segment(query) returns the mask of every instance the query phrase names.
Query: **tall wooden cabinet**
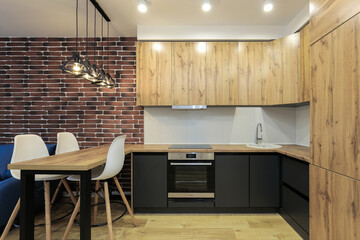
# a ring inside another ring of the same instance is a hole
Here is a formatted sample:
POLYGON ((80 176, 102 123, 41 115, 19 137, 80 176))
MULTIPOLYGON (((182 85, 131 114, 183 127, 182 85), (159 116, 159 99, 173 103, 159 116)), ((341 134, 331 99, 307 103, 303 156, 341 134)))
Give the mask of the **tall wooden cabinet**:
POLYGON ((360 180, 360 150, 359 146, 360 126, 360 23, 360 14, 359 14, 311 46, 312 86, 312 91, 313 103, 311 109, 311 115, 313 151, 313 164, 338 172, 360 180))
POLYGON ((360 2, 356 0, 310 0, 313 8, 312 15, 310 19, 309 40, 311 44, 310 51, 311 81, 311 137, 312 165, 310 169, 310 239, 360 239, 360 150, 359 146, 360 126, 360 13, 360 2))

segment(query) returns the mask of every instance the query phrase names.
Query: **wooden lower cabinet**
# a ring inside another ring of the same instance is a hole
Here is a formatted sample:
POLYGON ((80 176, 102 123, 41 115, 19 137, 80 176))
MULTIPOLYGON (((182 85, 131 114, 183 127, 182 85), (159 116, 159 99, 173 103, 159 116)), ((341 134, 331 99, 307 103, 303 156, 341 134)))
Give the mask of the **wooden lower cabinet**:
POLYGON ((347 240, 353 240, 360 239, 360 181, 336 173, 328 170, 311 165, 310 168, 310 239, 319 240, 317 239, 336 240, 342 239, 347 240))
POLYGON ((249 155, 239 154, 216 154, 215 157, 215 207, 249 207, 249 155))
POLYGON ((167 208, 167 153, 159 154, 143 153, 138 153, 133 155, 133 184, 134 204, 134 208, 167 208))
POLYGON ((280 156, 276 155, 266 154, 261 154, 257 155, 250 155, 250 207, 262 207, 266 208, 268 207, 275 208, 279 208, 280 178, 280 156))

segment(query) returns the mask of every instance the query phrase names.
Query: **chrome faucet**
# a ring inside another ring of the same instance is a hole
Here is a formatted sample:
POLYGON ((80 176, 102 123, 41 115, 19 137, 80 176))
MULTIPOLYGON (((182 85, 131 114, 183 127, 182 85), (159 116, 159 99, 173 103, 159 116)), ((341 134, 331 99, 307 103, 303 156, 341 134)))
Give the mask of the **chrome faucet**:
POLYGON ((257 124, 256 133, 256 144, 257 144, 261 143, 262 139, 262 124, 260 123, 257 124))

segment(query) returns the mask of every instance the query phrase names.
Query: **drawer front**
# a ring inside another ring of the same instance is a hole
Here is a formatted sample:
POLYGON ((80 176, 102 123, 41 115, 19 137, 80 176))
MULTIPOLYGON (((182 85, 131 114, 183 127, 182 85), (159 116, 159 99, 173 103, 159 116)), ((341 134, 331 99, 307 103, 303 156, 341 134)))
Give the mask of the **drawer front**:
POLYGON ((309 232, 309 202, 291 190, 285 186, 282 186, 282 207, 290 217, 294 219, 305 231, 309 232))
POLYGON ((282 160, 282 181, 289 185, 308 197, 309 195, 309 167, 307 163, 287 157, 283 157, 282 160))

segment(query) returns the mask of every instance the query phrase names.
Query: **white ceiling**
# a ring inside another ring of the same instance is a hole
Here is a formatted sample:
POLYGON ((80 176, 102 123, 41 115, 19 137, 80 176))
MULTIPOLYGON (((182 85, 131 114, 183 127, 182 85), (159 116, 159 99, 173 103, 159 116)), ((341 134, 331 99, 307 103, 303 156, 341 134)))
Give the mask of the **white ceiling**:
MULTIPOLYGON (((275 0, 274 9, 271 13, 266 13, 262 10, 263 0, 212 0, 213 4, 212 10, 206 13, 201 10, 201 0, 150 0, 150 5, 147 13, 141 13, 137 11, 137 0, 98 0, 99 3, 111 19, 111 35, 116 36, 137 36, 137 26, 240 26, 287 26, 308 4, 308 0, 275 0)), ((75 0, 1 0, 0 17, 0 36, 75 36, 75 0)), ((85 35, 85 0, 79 0, 79 14, 80 35, 85 35)), ((93 5, 89 3, 90 14, 89 18, 90 34, 93 34, 93 5)))

